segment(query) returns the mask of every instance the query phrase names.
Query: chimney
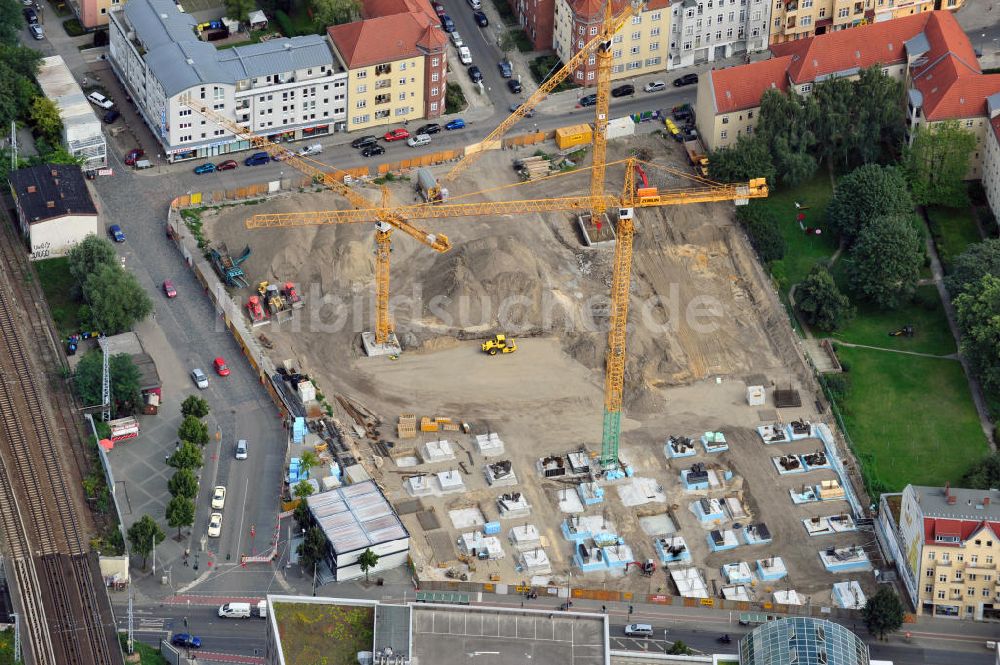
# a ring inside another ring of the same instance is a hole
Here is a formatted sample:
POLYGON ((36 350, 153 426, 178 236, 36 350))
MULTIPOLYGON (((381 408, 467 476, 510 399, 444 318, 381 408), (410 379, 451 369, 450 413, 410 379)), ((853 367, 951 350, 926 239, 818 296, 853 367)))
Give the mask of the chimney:
POLYGON ((947 497, 951 496, 950 495, 950 481, 948 481, 945 486, 944 489, 944 495, 947 497))
POLYGON ((988 496, 983 499, 983 505, 988 508, 990 504, 990 496, 989 498, 988 496))
POLYGON ((55 202, 50 200, 51 201, 47 201, 46 206, 46 207, 50 209, 55 208, 55 202))
POLYGON ((28 194, 34 193, 38 190, 37 189, 35 185, 28 185, 26 189, 26 193, 30 193, 28 194))
POLYGON ((57 170, 53 168, 50 171, 51 176, 54 178, 58 177, 58 175, 59 175, 57 170))

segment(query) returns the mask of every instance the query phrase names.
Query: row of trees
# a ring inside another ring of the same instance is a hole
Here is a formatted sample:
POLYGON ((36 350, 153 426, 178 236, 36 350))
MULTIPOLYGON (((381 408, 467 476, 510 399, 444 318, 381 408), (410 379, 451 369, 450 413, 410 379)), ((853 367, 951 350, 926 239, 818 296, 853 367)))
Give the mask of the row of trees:
POLYGON ((152 312, 152 302, 136 278, 122 267, 112 243, 108 240, 91 234, 71 249, 67 256, 71 275, 74 279, 73 295, 85 303, 79 310, 79 323, 83 329, 98 330, 105 334, 116 334, 130 329, 135 323, 144 319, 152 312))
POLYGON ((791 91, 767 90, 761 99, 759 120, 753 135, 741 137, 734 146, 713 151, 710 156, 711 176, 717 181, 743 181, 755 177, 766 177, 770 184, 794 186, 812 177, 820 162, 825 161, 838 168, 876 162, 886 149, 895 149, 901 144, 904 121, 902 100, 903 88, 900 82, 882 73, 881 68, 873 67, 861 71, 857 80, 838 78, 816 84, 811 94, 803 96, 791 91))
MULTIPOLYGON (((181 403, 183 420, 178 430, 179 443, 174 453, 167 458, 166 463, 176 471, 168 482, 168 490, 172 497, 165 508, 165 518, 170 527, 177 528, 178 539, 183 527, 193 526, 196 512, 195 500, 199 489, 198 471, 204 463, 202 446, 209 442, 207 426, 200 420, 209 414, 209 404, 203 399, 192 394, 181 403)), ((127 533, 132 553, 142 557, 144 567, 155 543, 161 542, 165 537, 161 527, 151 516, 145 515, 130 527, 127 533)))

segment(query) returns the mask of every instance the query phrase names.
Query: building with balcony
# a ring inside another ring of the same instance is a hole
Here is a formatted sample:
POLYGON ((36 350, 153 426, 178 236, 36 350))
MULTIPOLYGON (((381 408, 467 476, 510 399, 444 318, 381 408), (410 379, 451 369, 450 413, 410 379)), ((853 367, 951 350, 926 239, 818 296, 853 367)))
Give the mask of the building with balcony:
POLYGON ((1000 491, 951 488, 947 483, 944 488, 908 485, 901 493, 881 495, 876 532, 888 559, 894 561, 917 613, 972 620, 1000 619, 1000 491))
POLYGON ((669 68, 685 67, 767 49, 771 7, 769 0, 681 0, 672 2, 671 6, 670 57, 669 68))
POLYGON ((196 20, 169 0, 131 0, 122 10, 111 13, 109 53, 113 71, 125 87, 170 161, 214 156, 251 148, 248 141, 239 140, 231 133, 181 103, 184 98, 204 105, 257 133, 276 141, 312 138, 346 128, 347 73, 338 65, 323 37, 315 35, 275 40, 221 50, 202 40, 195 33, 196 20))
MULTIPOLYGON (((669 57, 670 13, 668 0, 650 0, 637 15, 631 17, 613 38, 611 79, 624 79, 642 75, 666 71, 669 57)), ((554 24, 552 46, 563 63, 567 62, 598 35, 603 19, 605 4, 599 0, 555 0, 554 24)), ((597 65, 595 54, 591 54, 588 59, 573 72, 571 80, 579 86, 596 86, 597 65)), ((624 10, 630 3, 616 0, 611 4, 616 14, 624 10)))
POLYGON ((770 38, 772 44, 807 38, 871 23, 875 18, 875 5, 878 0, 774 0, 771 19, 770 38))
POLYGON ((934 11, 809 38, 771 45, 772 60, 708 72, 700 78, 696 107, 698 128, 707 147, 713 149, 733 145, 741 136, 752 134, 759 114, 760 99, 767 89, 792 90, 801 95, 810 94, 816 85, 833 78, 856 78, 862 69, 878 65, 885 74, 902 81, 907 92, 907 127, 911 136, 915 126, 955 119, 976 135, 977 144, 971 159, 969 178, 980 178, 989 137, 987 130, 1000 102, 994 103, 994 111, 988 110, 988 100, 1000 92, 1000 74, 983 75, 968 39, 950 11, 934 11))
POLYGON ((368 0, 362 4, 362 20, 327 28, 327 37, 339 66, 348 71, 349 99, 347 127, 350 131, 402 123, 413 119, 436 118, 444 113, 447 82, 447 38, 427 0, 368 0))

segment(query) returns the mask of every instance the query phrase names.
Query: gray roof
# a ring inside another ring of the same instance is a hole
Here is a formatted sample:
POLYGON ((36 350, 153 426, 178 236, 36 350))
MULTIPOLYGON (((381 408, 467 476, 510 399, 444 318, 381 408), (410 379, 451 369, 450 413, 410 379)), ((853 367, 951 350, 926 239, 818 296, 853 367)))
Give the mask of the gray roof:
POLYGON ((910 39, 905 41, 904 44, 908 57, 913 58, 926 54, 930 51, 930 44, 925 34, 921 32, 910 39))
POLYGON ((335 553, 342 554, 405 538, 409 535, 399 518, 376 484, 369 480, 309 496, 306 501, 312 515, 324 532, 335 553))
POLYGON ((135 31, 136 38, 146 49, 145 61, 167 95, 172 96, 194 86, 204 84, 234 84, 239 80, 282 73, 309 67, 333 64, 333 56, 324 39, 318 35, 279 39, 219 51, 211 43, 200 40, 195 32, 197 21, 191 16, 180 11, 172 0, 131 0, 124 8, 126 18, 135 31))
POLYGON ((954 488, 947 488, 948 495, 954 498, 954 503, 949 503, 945 493, 946 488, 912 485, 924 516, 936 518, 981 521, 986 520, 995 522, 1000 521, 1000 491, 995 489, 985 490, 954 488))
POLYGON ((991 95, 986 98, 987 108, 991 116, 997 111, 1000 111, 1000 91, 991 95))

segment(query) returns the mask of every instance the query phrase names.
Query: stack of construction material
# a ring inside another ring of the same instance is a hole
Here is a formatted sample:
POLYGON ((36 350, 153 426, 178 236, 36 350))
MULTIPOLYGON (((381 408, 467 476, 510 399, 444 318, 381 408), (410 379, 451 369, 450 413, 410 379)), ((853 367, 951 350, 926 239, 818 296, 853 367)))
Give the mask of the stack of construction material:
POLYGON ((516 161, 514 165, 522 180, 529 181, 549 175, 552 171, 552 164, 549 158, 541 156, 531 156, 516 161))
POLYGON ((414 438, 416 435, 416 416, 413 414, 400 414, 397 426, 398 438, 403 439, 414 438))
POLYGON ((427 416, 421 417, 420 428, 421 432, 455 431, 459 431, 460 425, 458 422, 454 422, 451 418, 441 417, 436 417, 432 418, 427 416))
POLYGON ((449 442, 445 440, 433 441, 427 442, 421 447, 420 452, 421 456, 425 463, 432 463, 453 460, 455 457, 449 442))

